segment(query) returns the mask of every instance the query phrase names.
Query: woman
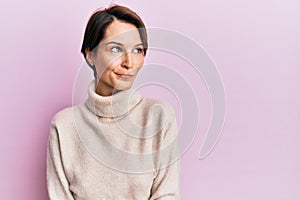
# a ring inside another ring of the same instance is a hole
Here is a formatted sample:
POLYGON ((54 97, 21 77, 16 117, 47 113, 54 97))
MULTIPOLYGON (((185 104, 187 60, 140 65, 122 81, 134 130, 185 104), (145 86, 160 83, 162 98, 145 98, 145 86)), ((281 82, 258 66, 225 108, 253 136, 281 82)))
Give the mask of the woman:
POLYGON ((51 130, 49 138, 47 162, 47 183, 49 198, 53 200, 94 200, 103 199, 122 200, 126 199, 130 200, 179 199, 178 172, 179 168, 178 161, 175 161, 177 150, 176 140, 177 136, 177 128, 175 112, 169 104, 160 100, 146 98, 136 91, 133 95, 130 89, 136 77, 144 62, 148 46, 146 29, 142 20, 135 12, 123 6, 116 5, 105 9, 96 11, 90 18, 86 28, 81 51, 87 63, 94 71, 95 79, 90 84, 88 90, 88 98, 84 103, 62 110, 55 115, 51 122, 51 130))

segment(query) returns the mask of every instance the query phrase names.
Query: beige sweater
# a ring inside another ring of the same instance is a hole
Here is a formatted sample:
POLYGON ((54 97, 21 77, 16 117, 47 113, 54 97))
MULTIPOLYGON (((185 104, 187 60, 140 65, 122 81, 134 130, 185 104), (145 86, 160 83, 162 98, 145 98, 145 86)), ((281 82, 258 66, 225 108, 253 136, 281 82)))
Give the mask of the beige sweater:
POLYGON ((162 200, 179 199, 179 168, 177 138, 177 125, 175 112, 171 106, 164 101, 146 98, 137 92, 131 94, 131 90, 121 91, 106 98, 95 93, 95 81, 91 81, 88 90, 88 99, 83 103, 60 111, 52 118, 47 155, 47 183, 49 198, 53 200, 150 200, 158 199, 162 200))

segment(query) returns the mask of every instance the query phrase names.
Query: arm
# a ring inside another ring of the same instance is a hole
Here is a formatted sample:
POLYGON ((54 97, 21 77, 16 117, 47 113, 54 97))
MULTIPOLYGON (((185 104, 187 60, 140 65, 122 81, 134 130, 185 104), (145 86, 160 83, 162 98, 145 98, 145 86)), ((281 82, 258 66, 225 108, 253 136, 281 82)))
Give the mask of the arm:
POLYGON ((159 155, 160 165, 165 167, 158 169, 154 180, 152 185, 151 194, 152 194, 149 200, 180 200, 179 185, 179 170, 180 164, 179 166, 180 161, 178 157, 179 155, 178 150, 178 146, 177 142, 178 134, 176 118, 175 114, 171 115, 171 119, 165 129, 164 142, 166 145, 165 149, 160 152, 159 155))
POLYGON ((59 140, 58 132, 53 120, 51 123, 50 136, 49 135, 47 154, 47 186, 49 198, 51 200, 74 200, 74 199, 70 190, 69 191, 69 186, 67 178, 66 178, 62 162, 61 155, 59 140))

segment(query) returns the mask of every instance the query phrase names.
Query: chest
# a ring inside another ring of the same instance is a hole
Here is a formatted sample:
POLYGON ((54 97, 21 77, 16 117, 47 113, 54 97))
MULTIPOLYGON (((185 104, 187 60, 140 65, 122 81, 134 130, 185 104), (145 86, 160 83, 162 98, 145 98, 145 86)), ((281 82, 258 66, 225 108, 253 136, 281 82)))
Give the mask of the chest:
POLYGON ((80 162, 74 163, 73 161, 72 165, 68 167, 69 181, 70 185, 70 189, 74 195, 74 198, 78 200, 101 199, 101 200, 110 199, 120 200, 127 199, 145 200, 149 198, 152 185, 153 181, 154 173, 129 173, 123 172, 113 168, 113 166, 109 166, 105 165, 98 160, 92 157, 87 153, 83 153, 80 157, 80 162))

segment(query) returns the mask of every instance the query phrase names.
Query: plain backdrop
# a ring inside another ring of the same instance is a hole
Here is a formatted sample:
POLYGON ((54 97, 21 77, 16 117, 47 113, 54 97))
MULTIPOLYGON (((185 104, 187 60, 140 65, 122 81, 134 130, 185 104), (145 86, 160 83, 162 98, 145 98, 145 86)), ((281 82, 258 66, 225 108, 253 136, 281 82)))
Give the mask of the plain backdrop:
MULTIPOLYGON (((183 200, 263 200, 267 199, 278 200, 300 200, 300 74, 300 11, 300 3, 296 0, 256 0, 250 1, 230 0, 226 1, 216 0, 188 0, 182 1, 160 0, 124 0, 114 2, 130 7, 142 16, 147 26, 165 28, 177 31, 191 38, 205 49, 217 66, 226 90, 226 118, 221 137, 213 151, 203 161, 197 158, 199 148, 208 127, 211 107, 209 96, 203 80, 199 79, 198 92, 201 98, 199 105, 201 112, 201 119, 197 136, 194 142, 181 158, 181 195, 183 200)), ((0 2, 0 54, 1 62, 0 73, 1 79, 0 90, 1 132, 0 145, 1 162, 0 199, 11 200, 23 199, 30 200, 47 199, 46 180, 46 150, 50 120, 56 112, 66 107, 72 106, 73 85, 83 60, 80 50, 85 26, 90 15, 96 8, 108 5, 109 1, 48 0, 48 1, 29 0, 25 1, 5 0, 0 2)))

